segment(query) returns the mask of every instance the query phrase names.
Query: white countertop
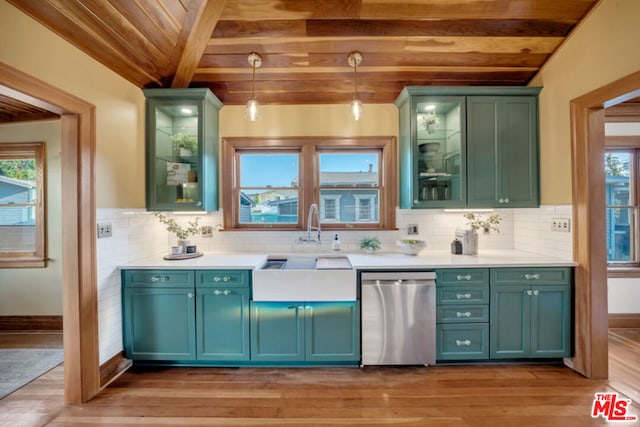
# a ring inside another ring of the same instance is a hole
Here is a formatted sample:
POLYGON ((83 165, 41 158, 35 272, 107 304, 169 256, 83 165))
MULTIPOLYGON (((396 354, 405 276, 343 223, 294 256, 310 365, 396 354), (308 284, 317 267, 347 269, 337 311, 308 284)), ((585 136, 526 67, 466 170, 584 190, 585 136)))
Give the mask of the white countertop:
MULTIPOLYGON (((578 265, 573 261, 555 258, 522 251, 508 250, 483 250, 480 254, 472 256, 466 255, 453 255, 445 251, 433 251, 425 250, 417 256, 408 256, 401 253, 382 252, 377 254, 351 253, 340 253, 348 257, 354 268, 359 269, 423 268, 458 268, 501 267, 539 267, 572 266, 578 265)), ((185 260, 165 260, 160 256, 143 259, 120 266, 120 269, 257 269, 263 264, 267 257, 266 253, 206 253, 201 257, 185 260)), ((275 255, 288 255, 271 253, 275 255)), ((321 255, 332 255, 323 253, 321 255)))

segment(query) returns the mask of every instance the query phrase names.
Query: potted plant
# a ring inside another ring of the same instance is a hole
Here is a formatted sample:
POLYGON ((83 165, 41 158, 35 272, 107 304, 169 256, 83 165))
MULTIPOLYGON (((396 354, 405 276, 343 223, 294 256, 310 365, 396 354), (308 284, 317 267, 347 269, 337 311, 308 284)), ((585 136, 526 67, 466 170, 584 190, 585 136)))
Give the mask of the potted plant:
POLYGON ((181 157, 188 157, 192 155, 197 151, 197 142, 196 137, 186 132, 179 132, 171 136, 171 142, 174 149, 179 151, 181 157))
POLYGON ((492 230, 493 230, 499 233, 499 224, 502 218, 497 214, 494 213, 490 215, 485 219, 480 215, 472 213, 467 213, 463 216, 469 221, 467 224, 475 233, 477 230, 482 229, 484 234, 488 234, 492 230))
POLYGON ((189 221, 187 226, 182 226, 173 218, 169 218, 160 212, 154 212, 154 214, 162 224, 165 224, 167 231, 174 233, 178 239, 178 245, 185 247, 189 245, 189 237, 196 235, 200 232, 202 227, 198 224, 201 217, 196 217, 194 221, 189 221))
POLYGON ((360 248, 364 250, 368 253, 372 254, 381 249, 381 244, 380 240, 376 237, 366 237, 360 240, 360 248))

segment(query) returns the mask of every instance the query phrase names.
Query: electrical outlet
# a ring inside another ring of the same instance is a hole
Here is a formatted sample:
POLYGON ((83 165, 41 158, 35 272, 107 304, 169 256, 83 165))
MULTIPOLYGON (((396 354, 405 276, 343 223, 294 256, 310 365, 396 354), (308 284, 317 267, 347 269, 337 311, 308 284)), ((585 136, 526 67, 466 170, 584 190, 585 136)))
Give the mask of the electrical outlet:
POLYGON ((111 237, 112 235, 112 224, 110 223, 104 223, 100 224, 97 224, 97 238, 102 238, 111 237))
POLYGON ((419 234, 418 229, 418 225, 416 224, 411 224, 407 226, 407 234, 410 235, 417 235, 419 234))
POLYGON ((202 226, 201 230, 201 234, 203 238, 211 238, 213 233, 213 227, 211 226, 202 226))
POLYGON ((570 219, 568 218, 552 218, 552 231, 569 232, 570 230, 570 219))

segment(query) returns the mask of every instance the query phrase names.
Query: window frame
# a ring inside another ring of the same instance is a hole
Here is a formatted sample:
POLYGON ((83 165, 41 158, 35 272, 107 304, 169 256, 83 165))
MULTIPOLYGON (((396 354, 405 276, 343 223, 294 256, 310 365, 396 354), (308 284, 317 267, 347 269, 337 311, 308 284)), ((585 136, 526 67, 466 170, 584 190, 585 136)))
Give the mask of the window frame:
POLYGON ((379 217, 376 223, 365 222, 361 223, 342 223, 322 222, 322 229, 329 230, 360 229, 369 230, 395 230, 395 211, 397 204, 397 144, 395 136, 373 136, 369 137, 235 137, 221 138, 222 176, 221 186, 223 214, 223 227, 227 230, 305 230, 307 226, 307 217, 309 206, 313 203, 320 205, 319 160, 319 153, 338 152, 379 151, 379 157, 379 217), (298 211, 298 223, 278 224, 240 224, 239 219, 239 180, 238 153, 246 152, 279 153, 287 150, 300 152, 298 185, 299 190, 298 211))
POLYGON ((340 216, 340 202, 343 195, 320 195, 320 202, 319 206, 320 210, 320 218, 323 223, 338 223, 340 216), (335 214, 334 218, 330 218, 326 216, 326 200, 330 200, 335 202, 334 210, 335 214))
POLYGON ((0 160, 29 159, 35 159, 36 163, 36 203, 33 207, 35 212, 35 247, 33 251, 0 251, 0 268, 42 268, 46 267, 46 169, 45 142, 20 142, 18 143, 0 143, 0 160))

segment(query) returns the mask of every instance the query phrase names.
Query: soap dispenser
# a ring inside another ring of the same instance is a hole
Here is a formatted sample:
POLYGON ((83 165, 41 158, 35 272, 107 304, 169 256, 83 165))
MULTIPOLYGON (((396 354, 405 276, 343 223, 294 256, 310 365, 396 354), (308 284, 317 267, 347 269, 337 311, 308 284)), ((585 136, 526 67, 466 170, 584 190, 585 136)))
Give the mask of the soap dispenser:
POLYGON ((335 253, 336 252, 340 251, 340 241, 337 234, 336 233, 333 241, 332 244, 332 249, 335 253))

